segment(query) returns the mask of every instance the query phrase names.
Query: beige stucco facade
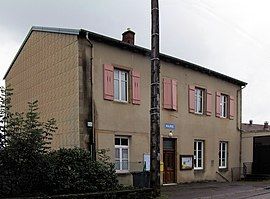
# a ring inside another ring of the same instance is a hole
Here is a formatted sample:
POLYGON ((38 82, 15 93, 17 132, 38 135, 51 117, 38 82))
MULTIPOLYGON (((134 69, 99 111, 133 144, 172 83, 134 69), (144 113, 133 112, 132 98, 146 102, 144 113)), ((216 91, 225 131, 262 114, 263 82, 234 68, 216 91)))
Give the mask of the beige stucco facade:
POLYGON ((39 108, 42 120, 46 120, 54 117, 57 121, 58 131, 53 135, 52 148, 55 149, 62 147, 79 147, 79 79, 78 75, 79 71, 78 64, 78 39, 76 36, 61 34, 54 34, 43 32, 39 32, 33 31, 30 36, 13 65, 8 75, 5 80, 7 85, 10 84, 13 89, 13 96, 12 101, 13 109, 19 112, 25 112, 27 109, 27 102, 38 100, 39 108))
MULTIPOLYGON (((129 136, 132 142, 130 146, 130 162, 136 162, 143 161, 143 153, 149 153, 150 131, 150 118, 149 114, 150 106, 150 61, 148 57, 112 47, 105 44, 98 43, 94 43, 94 87, 94 101, 96 109, 96 117, 97 142, 99 148, 114 148, 114 135, 129 136), (141 105, 135 105, 131 103, 125 103, 103 100, 103 65, 108 63, 112 64, 120 68, 131 70, 135 69, 141 73, 141 105)), ((227 170, 220 173, 230 180, 230 172, 231 168, 240 166, 239 158, 240 148, 240 134, 236 127, 240 119, 236 117, 233 120, 217 118, 214 112, 214 103, 211 116, 192 114, 188 112, 188 85, 195 85, 209 90, 213 93, 217 91, 225 93, 237 97, 237 92, 240 87, 218 79, 171 63, 161 62, 161 79, 165 77, 176 79, 178 82, 177 94, 178 92, 178 111, 165 110, 161 108, 161 136, 165 138, 169 136, 169 131, 164 128, 164 123, 175 123, 176 129, 173 133, 173 138, 177 139, 176 167, 177 169, 177 182, 183 182, 207 180, 222 180, 216 172, 219 171, 218 166, 219 141, 227 141, 229 147, 228 164, 229 166, 227 170), (205 154, 204 167, 203 171, 179 171, 180 165, 179 155, 193 155, 193 144, 195 139, 205 140, 205 154)), ((114 151, 109 155, 114 159, 114 151)), ((235 112, 239 112, 237 104, 235 112)), ((164 159, 161 152, 161 161, 164 159)), ((161 85, 161 97, 163 91, 161 85)), ((212 101, 215 102, 214 94, 212 101)), ((162 152, 162 141, 161 143, 161 150, 162 152)))
MULTIPOLYGON (((150 60, 149 56, 123 49, 94 39, 89 41, 79 35, 71 35, 33 31, 5 79, 7 84, 11 84, 14 91, 13 105, 16 111, 24 111, 28 101, 39 100, 40 111, 43 119, 54 117, 57 121, 58 129, 53 138, 52 148, 67 147, 81 147, 86 148, 89 141, 86 123, 91 120, 93 124, 97 149, 109 149, 108 153, 113 163, 115 159, 115 137, 120 136, 129 138, 129 154, 130 170, 142 170, 143 154, 150 154, 150 117, 149 113, 150 107, 150 60), (128 90, 128 103, 105 100, 103 96, 103 64, 111 64, 118 68, 129 71, 128 90), (130 74, 133 69, 141 73, 141 100, 140 105, 131 104, 131 81, 130 74), (88 119, 90 111, 92 119, 88 119)), ((163 109, 163 89, 161 85, 161 162, 163 162, 163 138, 175 138, 176 142, 175 155, 175 174, 177 183, 184 182, 212 180, 223 180, 217 172, 229 180, 231 179, 231 168, 240 167, 240 134, 238 127, 241 122, 240 118, 241 86, 201 72, 168 61, 161 60, 161 82, 164 77, 177 80, 177 111, 163 109), (188 106, 188 85, 196 86, 212 91, 212 112, 211 116, 189 113, 188 106), (180 170, 180 155, 194 155, 194 140, 204 140, 203 170, 198 171, 190 170, 180 170), (233 119, 225 118, 219 118, 215 116, 215 92, 220 92, 235 97, 235 115, 233 119), (228 158, 227 169, 219 170, 219 141, 224 141, 228 143, 228 158), (165 123, 174 123, 176 128, 169 137, 170 130, 164 128, 165 123)), ((119 176, 128 184, 132 183, 129 172, 119 176)), ((161 172, 161 181, 163 181, 163 176, 161 172)))

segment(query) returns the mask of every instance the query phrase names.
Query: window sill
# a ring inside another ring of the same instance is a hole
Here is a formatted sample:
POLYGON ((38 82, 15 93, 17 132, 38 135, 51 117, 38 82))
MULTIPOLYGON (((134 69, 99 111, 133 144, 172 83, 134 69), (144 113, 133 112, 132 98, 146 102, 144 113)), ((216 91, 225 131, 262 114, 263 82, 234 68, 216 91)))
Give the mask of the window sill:
POLYGON ((226 117, 220 116, 221 119, 228 119, 230 118, 226 117))
POLYGON ((228 168, 219 168, 218 170, 221 172, 227 172, 228 170, 228 168))
POLYGON ((194 112, 194 115, 200 116, 204 117, 202 116, 206 116, 206 114, 204 113, 198 113, 194 112))
POLYGON ((117 103, 124 104, 128 104, 128 101, 116 100, 115 98, 113 101, 117 103))
POLYGON ((126 170, 120 171, 122 170, 118 170, 118 172, 116 169, 116 174, 119 175, 125 175, 130 174, 130 171, 126 170))

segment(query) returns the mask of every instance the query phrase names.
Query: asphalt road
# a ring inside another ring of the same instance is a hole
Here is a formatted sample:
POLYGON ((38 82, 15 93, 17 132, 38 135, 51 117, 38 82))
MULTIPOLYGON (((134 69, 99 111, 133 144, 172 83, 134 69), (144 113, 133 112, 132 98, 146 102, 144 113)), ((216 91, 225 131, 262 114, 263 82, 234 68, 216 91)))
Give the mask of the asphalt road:
POLYGON ((195 183, 166 186, 162 187, 162 195, 161 199, 219 199, 270 199, 270 181, 262 181, 260 182, 244 182, 222 183, 215 182, 199 183, 195 183))

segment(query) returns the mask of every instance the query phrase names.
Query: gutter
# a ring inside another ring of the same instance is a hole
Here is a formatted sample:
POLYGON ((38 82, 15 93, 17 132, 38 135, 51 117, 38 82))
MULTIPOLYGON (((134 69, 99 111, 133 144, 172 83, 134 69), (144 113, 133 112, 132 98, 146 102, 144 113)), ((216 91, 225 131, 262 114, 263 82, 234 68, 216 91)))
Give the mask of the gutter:
MULTIPOLYGON (((92 65, 93 55, 93 44, 89 38, 89 32, 86 32, 85 38, 88 42, 89 43, 91 56, 90 58, 89 71, 87 77, 91 79, 90 84, 91 91, 90 96, 89 98, 88 96, 88 107, 92 107, 88 109, 88 115, 87 119, 91 122, 92 122, 92 126, 91 127, 87 126, 87 130, 89 137, 89 150, 92 156, 92 160, 96 160, 96 143, 95 126, 94 110, 93 95, 93 76, 92 69, 93 63, 92 65)), ((86 80, 84 83, 88 84, 88 82, 89 79, 86 79, 86 80)), ((89 88, 89 87, 87 84, 86 87, 89 88)), ((87 92, 90 92, 89 89, 86 89, 89 91, 87 92)), ((89 96, 89 94, 87 95, 89 96)))
MULTIPOLYGON (((237 103, 239 101, 239 106, 240 104, 240 109, 239 113, 240 111, 239 122, 238 120, 237 122, 237 129, 240 133, 240 150, 239 159, 240 167, 241 169, 242 157, 242 130, 243 132, 242 127, 242 91, 246 86, 246 85, 237 90, 237 103), (239 100, 239 96, 240 98, 240 102, 239 100)), ((238 119, 238 118, 237 116, 237 121, 238 119)))

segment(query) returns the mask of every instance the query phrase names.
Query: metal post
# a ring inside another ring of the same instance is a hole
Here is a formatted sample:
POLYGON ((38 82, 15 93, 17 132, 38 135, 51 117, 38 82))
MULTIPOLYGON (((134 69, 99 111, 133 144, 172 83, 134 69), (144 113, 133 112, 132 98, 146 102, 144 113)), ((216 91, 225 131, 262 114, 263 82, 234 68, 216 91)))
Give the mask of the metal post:
POLYGON ((152 18, 151 41, 151 101, 150 120, 151 124, 150 147, 150 159, 151 163, 150 174, 150 185, 154 190, 154 195, 159 197, 160 193, 160 76, 160 71, 159 48, 159 15, 158 0, 151 0, 151 14, 152 18))

